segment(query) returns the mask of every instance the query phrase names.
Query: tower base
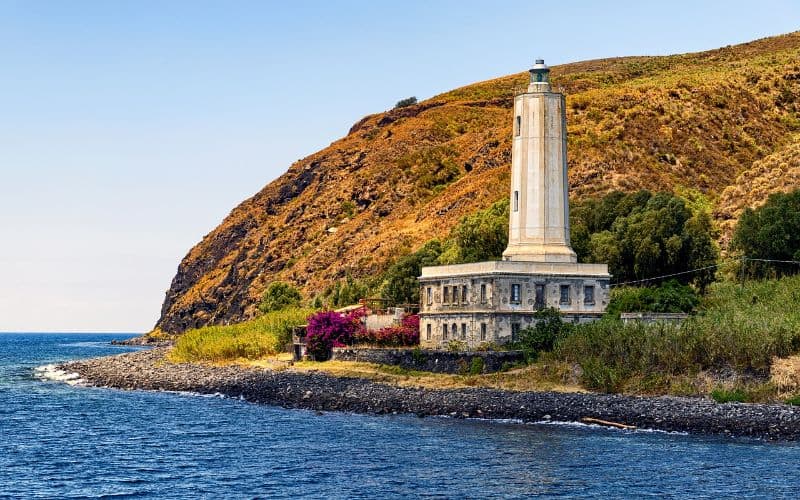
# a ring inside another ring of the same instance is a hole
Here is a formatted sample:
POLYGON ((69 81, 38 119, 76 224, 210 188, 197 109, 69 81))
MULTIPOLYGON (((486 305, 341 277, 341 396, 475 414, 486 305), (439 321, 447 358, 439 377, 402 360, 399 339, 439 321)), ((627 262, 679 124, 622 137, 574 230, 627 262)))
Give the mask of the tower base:
POLYGON ((509 261, 559 263, 577 263, 577 258, 576 254, 569 246, 561 245, 549 245, 522 244, 518 245, 509 245, 502 255, 503 260, 509 261))

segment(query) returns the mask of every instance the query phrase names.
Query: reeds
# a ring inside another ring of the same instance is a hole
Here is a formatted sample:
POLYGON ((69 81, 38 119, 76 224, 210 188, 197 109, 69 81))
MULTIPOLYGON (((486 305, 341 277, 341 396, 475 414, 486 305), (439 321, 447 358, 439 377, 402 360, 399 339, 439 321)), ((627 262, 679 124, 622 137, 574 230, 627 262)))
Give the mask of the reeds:
POLYGON ((169 356, 170 360, 176 362, 185 362, 202 361, 215 362, 242 359, 259 359, 282 351, 291 338, 292 327, 305 324, 307 318, 315 310, 300 308, 288 308, 282 310, 270 312, 252 320, 236 324, 223 326, 209 326, 188 331, 179 337, 169 356))

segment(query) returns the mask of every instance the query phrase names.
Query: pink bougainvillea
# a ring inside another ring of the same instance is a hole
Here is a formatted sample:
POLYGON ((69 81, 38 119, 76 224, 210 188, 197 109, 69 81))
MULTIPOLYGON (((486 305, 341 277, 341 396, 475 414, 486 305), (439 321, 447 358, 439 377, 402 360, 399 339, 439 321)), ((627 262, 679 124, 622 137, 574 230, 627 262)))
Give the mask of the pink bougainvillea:
POLYGON ((324 360, 328 358, 333 347, 342 347, 353 343, 355 338, 364 329, 361 320, 365 313, 364 309, 357 309, 347 314, 343 314, 332 311, 324 311, 311 315, 308 319, 306 342, 307 346, 307 352, 317 360, 324 360))
POLYGON ((383 347, 412 346, 419 343, 419 315, 410 315, 403 318, 400 325, 395 325, 382 328, 378 330, 367 330, 362 328, 355 336, 355 342, 361 344, 368 344, 383 347))

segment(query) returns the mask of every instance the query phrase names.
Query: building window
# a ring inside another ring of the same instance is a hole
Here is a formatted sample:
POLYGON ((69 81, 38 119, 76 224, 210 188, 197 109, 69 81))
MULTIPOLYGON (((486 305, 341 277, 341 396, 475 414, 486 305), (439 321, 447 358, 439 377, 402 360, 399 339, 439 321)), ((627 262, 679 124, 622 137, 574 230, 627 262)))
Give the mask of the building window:
POLYGON ((443 324, 442 327, 442 340, 445 341, 448 339, 448 328, 447 324, 443 324))
POLYGON ((560 285, 560 305, 566 305, 571 304, 570 291, 570 285, 560 285))
POLYGON ((481 284, 480 287, 480 302, 482 303, 486 303, 487 301, 487 288, 486 284, 481 284))
POLYGON ((426 293, 427 304, 430 305, 432 304, 432 288, 427 286, 426 293))
POLYGON ((520 303, 520 284, 512 284, 511 287, 511 295, 510 299, 511 303, 518 304, 520 303))
POLYGON ((449 288, 448 286, 444 286, 443 291, 443 303, 447 304, 448 302, 449 304, 449 288))
POLYGON ((521 134, 521 116, 516 116, 515 125, 515 136, 520 136, 521 134))
POLYGON ((481 323, 480 328, 480 339, 481 341, 485 341, 486 339, 487 327, 486 323, 481 323))
POLYGON ((461 326, 461 338, 462 340, 466 340, 467 336, 467 325, 466 323, 462 323, 461 326))
POLYGON ((457 339, 458 339, 458 327, 456 323, 453 323, 451 327, 451 335, 454 340, 457 339))
POLYGON ((535 309, 543 309, 545 306, 545 284, 535 284, 535 309))
POLYGON ((461 298, 461 302, 465 304, 467 303, 468 289, 466 285, 464 285, 463 287, 462 285, 461 298))
POLYGON ((511 327, 512 341, 516 342, 519 338, 520 327, 520 323, 511 323, 511 327))
POLYGON ((513 203, 513 211, 516 212, 519 210, 519 191, 514 190, 513 203))
POLYGON ((584 305, 595 305, 594 289, 594 285, 588 285, 584 287, 584 305))
POLYGON ((429 322, 426 326, 426 340, 430 341, 432 336, 432 326, 429 322))

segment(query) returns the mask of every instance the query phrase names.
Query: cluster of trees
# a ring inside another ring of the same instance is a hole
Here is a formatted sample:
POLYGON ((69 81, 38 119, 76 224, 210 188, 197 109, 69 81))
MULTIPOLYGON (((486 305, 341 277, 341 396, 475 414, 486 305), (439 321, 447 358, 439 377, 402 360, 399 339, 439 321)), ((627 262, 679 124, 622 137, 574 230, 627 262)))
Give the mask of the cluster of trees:
POLYGON ((732 241, 732 248, 740 252, 744 258, 763 260, 743 261, 744 274, 759 277, 772 277, 797 272, 800 268, 796 262, 800 260, 800 189, 789 193, 776 193, 771 195, 763 206, 755 209, 746 208, 739 219, 732 241))
MULTIPOLYGON (((580 261, 607 263, 616 282, 636 281, 677 273, 676 279, 683 284, 692 283, 701 290, 714 280, 714 268, 698 272, 679 274, 691 270, 713 266, 718 258, 713 225, 707 212, 699 210, 693 212, 684 198, 666 193, 652 193, 645 190, 630 194, 613 192, 601 198, 588 200, 574 205, 571 216, 571 241, 580 261)), ((505 199, 485 209, 463 218, 443 243, 433 239, 416 252, 401 258, 384 274, 383 295, 396 302, 419 302, 417 279, 421 267, 429 265, 452 264, 500 259, 507 245, 509 202, 505 199)))
MULTIPOLYGON (((652 289, 618 295, 626 308, 635 307, 662 312, 691 310, 696 303, 695 289, 701 293, 714 280, 719 254, 715 241, 717 235, 708 211, 675 194, 642 190, 634 193, 611 192, 602 197, 573 203, 571 214, 571 242, 580 262, 607 263, 616 283, 634 282, 652 289), (673 275, 673 282, 648 280, 673 275)), ((371 294, 379 295, 396 304, 419 303, 418 277, 422 267, 500 259, 507 245, 509 202, 504 199, 487 208, 463 218, 444 240, 431 240, 415 252, 401 257, 385 272, 380 281, 371 284, 348 276, 330 286, 312 305, 336 307, 356 303, 358 299, 371 294)), ((746 258, 779 261, 800 261, 800 190, 791 193, 771 195, 764 205, 756 209, 745 209, 735 230, 731 248, 746 258)), ((259 307, 265 312, 298 305, 302 299, 298 290, 277 281, 269 286, 259 307)), ((769 277, 798 271, 800 266, 791 262, 771 263, 745 261, 747 265, 743 272, 752 277, 769 277)))
POLYGON ((683 284, 692 283, 702 290, 714 280, 715 271, 713 267, 719 258, 714 231, 710 216, 706 211, 692 211, 684 198, 668 193, 653 193, 643 190, 632 194, 613 192, 599 199, 592 199, 576 204, 571 217, 572 245, 578 255, 579 261, 607 263, 615 281, 619 283, 645 280, 659 276, 672 275, 683 284))

